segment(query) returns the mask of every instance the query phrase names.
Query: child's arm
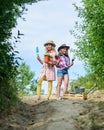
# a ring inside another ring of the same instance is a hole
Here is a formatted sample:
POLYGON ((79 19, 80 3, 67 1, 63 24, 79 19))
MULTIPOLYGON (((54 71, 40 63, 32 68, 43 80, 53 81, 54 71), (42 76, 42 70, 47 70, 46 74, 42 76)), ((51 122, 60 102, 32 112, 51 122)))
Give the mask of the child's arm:
POLYGON ((58 67, 61 60, 62 59, 58 56, 60 55, 55 55, 55 63, 56 67, 58 67))
POLYGON ((60 61, 60 57, 59 56, 55 54, 53 57, 53 59, 48 62, 47 63, 51 65, 55 65, 58 66, 60 61))
POLYGON ((47 63, 51 65, 55 65, 58 66, 59 64, 61 59, 60 58, 56 61, 48 61, 47 63))
POLYGON ((56 61, 48 61, 47 63, 51 65, 56 65, 57 64, 56 61))
POLYGON ((60 57, 56 62, 55 66, 56 64, 56 67, 58 67, 61 60, 60 57))
POLYGON ((37 58, 40 63, 43 64, 43 62, 40 57, 41 56, 37 55, 37 58))
POLYGON ((70 65, 67 67, 69 68, 74 64, 73 60, 70 65))

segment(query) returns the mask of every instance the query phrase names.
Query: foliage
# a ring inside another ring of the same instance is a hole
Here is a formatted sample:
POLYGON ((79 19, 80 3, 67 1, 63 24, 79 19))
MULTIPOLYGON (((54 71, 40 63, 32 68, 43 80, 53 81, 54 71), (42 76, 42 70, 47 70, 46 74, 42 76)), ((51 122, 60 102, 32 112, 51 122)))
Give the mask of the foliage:
POLYGON ((24 61, 20 66, 19 64, 18 71, 17 79, 18 93, 21 95, 34 94, 36 91, 36 80, 34 78, 34 74, 35 76, 34 72, 30 71, 30 67, 27 65, 26 64, 24 61))
POLYGON ((16 52, 15 53, 11 45, 9 44, 11 43, 6 43, 4 44, 0 44, 0 57, 1 55, 0 60, 0 112, 3 111, 8 111, 15 102, 16 100, 17 90, 15 82, 15 77, 17 73, 16 67, 17 69, 18 63, 16 57, 15 58, 16 52), (4 109, 5 107, 5 110, 4 109))
POLYGON ((85 90, 89 89, 95 85, 93 84, 96 84, 96 88, 100 89, 103 88, 104 81, 102 82, 99 77, 98 78, 96 74, 87 74, 87 75, 83 77, 79 77, 77 80, 73 80, 70 84, 72 89, 74 89, 76 85, 77 86, 83 86, 87 89, 85 90))
POLYGON ((44 54, 44 56, 47 56, 51 58, 53 57, 49 54, 48 53, 44 54))
POLYGON ((104 4, 103 0, 82 0, 82 7, 79 7, 75 5, 76 9, 78 12, 78 17, 80 17, 82 21, 80 25, 77 21, 76 23, 75 30, 72 31, 73 35, 75 35, 77 40, 75 44, 77 45, 78 49, 76 51, 77 56, 85 62, 85 66, 88 67, 89 72, 91 73, 95 73, 95 74, 103 83, 104 77, 104 55, 103 51, 104 45, 104 4), (76 30, 80 32, 76 34, 75 32, 76 30))
POLYGON ((26 3, 31 4, 34 2, 37 2, 41 0, 1 0, 0 3, 0 34, 1 32, 0 38, 0 42, 4 42, 6 40, 11 37, 12 33, 12 30, 15 26, 16 28, 17 23, 17 19, 18 17, 22 17, 22 14, 25 13, 23 12, 27 10, 25 6, 26 3))
POLYGON ((20 40, 20 31, 18 31, 18 33, 17 37, 13 36, 12 34, 12 30, 17 24, 17 19, 18 17, 22 18, 22 14, 27 10, 25 6, 27 4, 32 4, 33 2, 37 2, 41 0, 0 0, 0 112, 4 112, 9 111, 16 101, 17 99, 17 94, 16 77, 17 73, 18 61, 19 58, 16 57, 18 52, 16 52, 14 47, 12 46, 15 45, 18 41, 19 38, 20 40), (11 42, 12 37, 14 37, 14 42, 11 42))

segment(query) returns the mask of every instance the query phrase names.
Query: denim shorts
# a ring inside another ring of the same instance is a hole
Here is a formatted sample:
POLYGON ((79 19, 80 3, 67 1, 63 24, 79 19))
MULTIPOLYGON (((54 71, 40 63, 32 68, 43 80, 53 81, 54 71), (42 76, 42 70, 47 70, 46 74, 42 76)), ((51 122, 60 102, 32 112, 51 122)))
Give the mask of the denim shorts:
POLYGON ((62 70, 57 70, 57 76, 61 76, 68 75, 68 70, 66 69, 62 70))

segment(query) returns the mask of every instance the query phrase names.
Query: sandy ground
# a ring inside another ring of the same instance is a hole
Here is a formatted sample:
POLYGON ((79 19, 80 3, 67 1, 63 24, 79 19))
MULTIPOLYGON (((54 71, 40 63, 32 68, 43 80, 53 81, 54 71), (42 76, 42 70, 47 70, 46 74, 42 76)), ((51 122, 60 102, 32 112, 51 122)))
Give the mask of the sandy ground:
POLYGON ((19 104, 18 109, 17 109, 9 115, 0 119, 0 130, 104 130, 104 90, 102 91, 97 91, 92 94, 88 95, 88 99, 87 100, 83 100, 83 97, 79 95, 78 96, 66 95, 63 100, 57 101, 55 97, 53 95, 49 101, 45 101, 43 96, 42 99, 43 99, 41 102, 37 103, 35 103, 36 96, 28 96, 21 98, 21 102, 19 104))

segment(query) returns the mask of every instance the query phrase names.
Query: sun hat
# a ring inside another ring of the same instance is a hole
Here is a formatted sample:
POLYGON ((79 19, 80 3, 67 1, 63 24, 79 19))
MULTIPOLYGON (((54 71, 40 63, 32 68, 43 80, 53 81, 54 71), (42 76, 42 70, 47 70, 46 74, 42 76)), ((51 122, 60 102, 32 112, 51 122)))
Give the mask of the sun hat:
POLYGON ((49 40, 43 45, 46 46, 48 44, 50 44, 55 47, 56 46, 53 40, 49 40))
POLYGON ((66 45, 67 44, 63 44, 58 48, 58 52, 59 51, 63 48, 69 49, 71 47, 66 45))

